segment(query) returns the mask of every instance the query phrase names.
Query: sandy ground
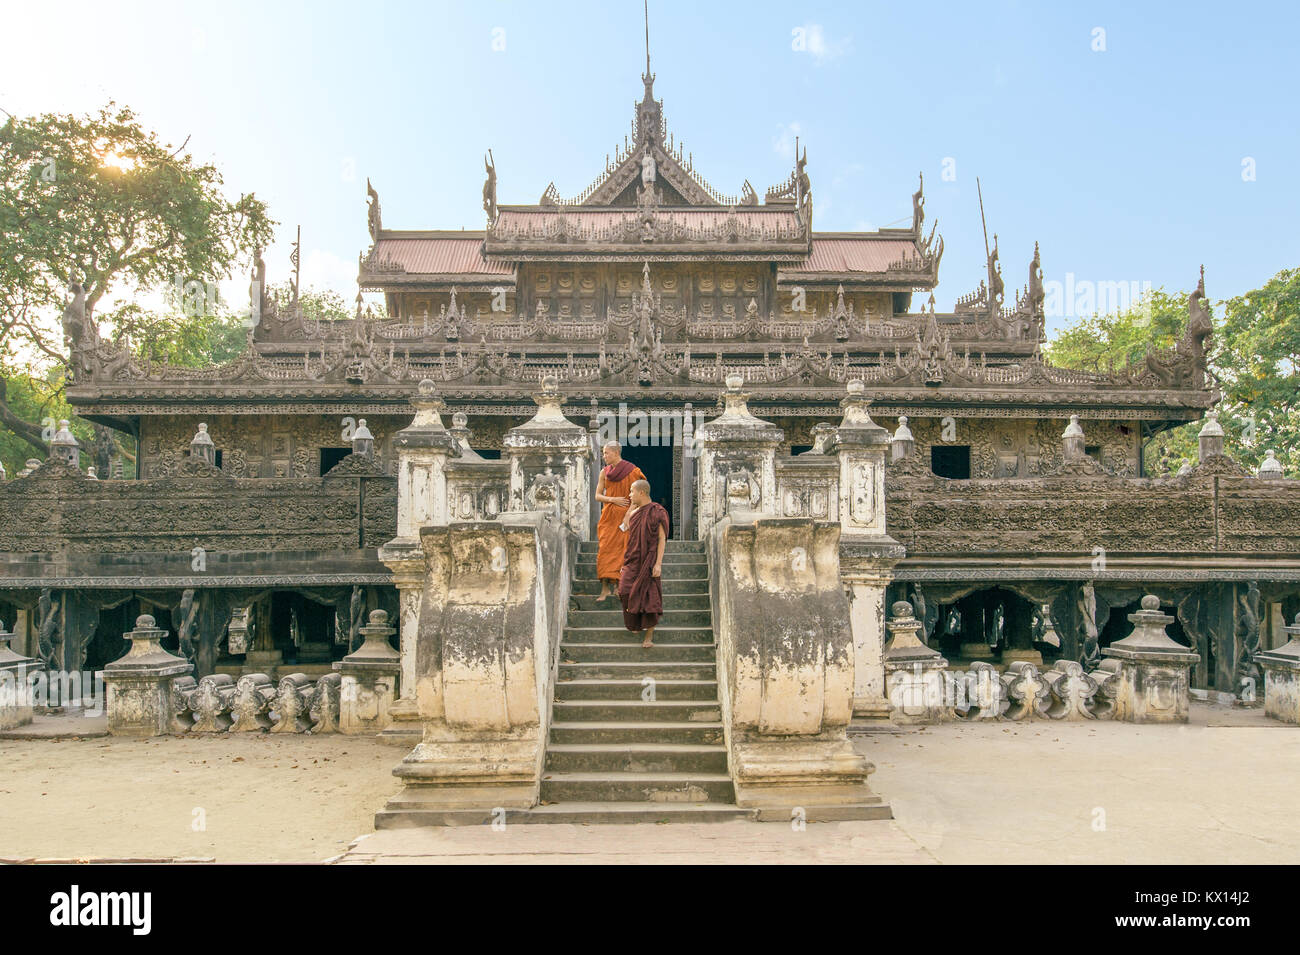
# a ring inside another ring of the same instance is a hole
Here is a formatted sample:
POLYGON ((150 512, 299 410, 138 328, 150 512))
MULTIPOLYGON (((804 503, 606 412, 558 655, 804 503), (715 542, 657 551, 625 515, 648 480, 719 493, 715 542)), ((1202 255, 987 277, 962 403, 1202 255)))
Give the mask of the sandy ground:
POLYGON ((373 814, 400 785, 390 772, 404 751, 366 738, 237 735, 151 740, 0 740, 0 819, 22 821, 0 829, 0 858, 211 857, 221 862, 342 860, 354 863, 797 861, 891 863, 1294 863, 1300 856, 1300 729, 1266 720, 1260 712, 1196 704, 1188 726, 1137 726, 1110 723, 950 724, 920 729, 854 730, 854 744, 878 766, 871 784, 894 806, 894 821, 808 825, 803 831, 785 824, 562 826, 373 831, 373 814), (194 830, 195 808, 204 809, 206 829, 194 830))
POLYGON ((373 830, 373 814, 401 784, 390 772, 406 752, 368 738, 333 736, 228 734, 208 737, 162 737, 146 741, 103 738, 74 740, 0 740, 0 821, 0 858, 152 858, 207 857, 219 862, 314 862, 339 854, 358 834, 373 830))

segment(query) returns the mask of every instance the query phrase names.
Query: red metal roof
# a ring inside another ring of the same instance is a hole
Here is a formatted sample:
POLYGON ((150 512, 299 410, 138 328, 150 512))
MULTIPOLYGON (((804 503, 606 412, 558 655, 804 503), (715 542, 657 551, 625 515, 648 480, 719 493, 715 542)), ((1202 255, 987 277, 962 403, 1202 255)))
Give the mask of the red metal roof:
POLYGON ((483 239, 481 235, 467 237, 453 236, 398 238, 379 238, 374 253, 376 261, 389 260, 401 266, 408 274, 481 274, 510 275, 515 272, 512 263, 485 260, 481 253, 483 239))
POLYGON ((918 258, 915 242, 912 238, 820 237, 814 234, 811 253, 803 263, 784 266, 783 270, 799 272, 824 272, 837 273, 857 271, 875 273, 885 272, 890 265, 906 257, 913 259, 918 258))

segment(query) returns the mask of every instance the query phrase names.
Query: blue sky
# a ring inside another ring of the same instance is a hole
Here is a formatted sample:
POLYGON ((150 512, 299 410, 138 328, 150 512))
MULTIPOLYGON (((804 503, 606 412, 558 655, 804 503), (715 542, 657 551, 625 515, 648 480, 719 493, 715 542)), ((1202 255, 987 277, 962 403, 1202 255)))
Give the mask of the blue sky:
MULTIPOLYGON (((938 218, 947 245, 936 296, 941 311, 979 283, 985 255, 974 179, 981 178, 990 231, 998 233, 1007 288, 1021 286, 1037 239, 1047 281, 1120 282, 1189 289, 1203 261, 1212 300, 1243 293, 1300 261, 1300 132, 1296 43, 1300 14, 1294 4, 1050 3, 707 3, 655 0, 650 9, 652 67, 671 131, 694 155, 696 168, 722 193, 737 193, 747 177, 759 191, 789 175, 795 131, 807 146, 818 230, 854 230, 907 223, 918 170, 925 172, 928 218, 938 218)), ((552 178, 564 196, 584 189, 628 130, 645 60, 641 2, 626 2, 420 4, 376 3, 67 4, 11 6, 4 15, 12 43, 0 65, 0 107, 17 114, 90 111, 110 98, 130 106, 164 138, 219 166, 231 191, 257 191, 280 222, 280 244, 267 254, 271 280, 285 279, 294 226, 304 227, 304 282, 355 295, 356 253, 366 247, 365 178, 376 183, 388 228, 481 228, 482 153, 494 150, 501 203, 534 203, 552 178)))

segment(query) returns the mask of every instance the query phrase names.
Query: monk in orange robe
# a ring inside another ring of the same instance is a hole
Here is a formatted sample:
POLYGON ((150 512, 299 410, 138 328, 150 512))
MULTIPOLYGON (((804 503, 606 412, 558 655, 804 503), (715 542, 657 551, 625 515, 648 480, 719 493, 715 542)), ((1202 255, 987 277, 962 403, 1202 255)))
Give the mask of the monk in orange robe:
POLYGON ((626 548, 627 532, 620 529, 631 503, 630 490, 633 481, 644 480, 644 475, 638 467, 621 457, 621 446, 616 442, 608 442, 601 450, 606 465, 598 476, 595 499, 603 504, 597 528, 598 547, 597 562, 597 574, 602 586, 597 602, 612 598, 619 580, 626 548))

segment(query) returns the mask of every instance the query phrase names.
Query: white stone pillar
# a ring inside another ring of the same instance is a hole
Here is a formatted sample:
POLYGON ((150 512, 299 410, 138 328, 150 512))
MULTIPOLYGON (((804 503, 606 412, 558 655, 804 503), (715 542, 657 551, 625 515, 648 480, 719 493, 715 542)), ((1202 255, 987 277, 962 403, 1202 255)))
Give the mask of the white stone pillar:
POLYGON ((889 713, 884 663, 886 589, 893 579, 892 568, 904 554, 903 546, 887 535, 884 475, 886 454, 890 446, 890 434, 870 418, 864 384, 854 379, 847 384, 847 396, 840 402, 844 417, 828 443, 828 453, 839 456, 839 516, 842 530, 840 549, 841 576, 851 601, 850 618, 854 649, 854 716, 885 719, 889 713))
POLYGON ((776 490, 775 454, 784 439, 784 432, 775 425, 752 415, 747 406, 748 394, 742 391, 744 381, 740 375, 727 377, 723 414, 700 426, 695 436, 700 449, 698 460, 697 537, 705 540, 713 526, 731 511, 749 514, 779 514, 776 490))
POLYGON ((532 419, 508 431, 503 442, 505 455, 510 459, 510 511, 553 510, 580 540, 585 540, 590 532, 591 494, 591 444, 586 429, 566 419, 562 411, 557 378, 547 375, 541 382, 541 391, 533 397, 539 409, 532 419))

